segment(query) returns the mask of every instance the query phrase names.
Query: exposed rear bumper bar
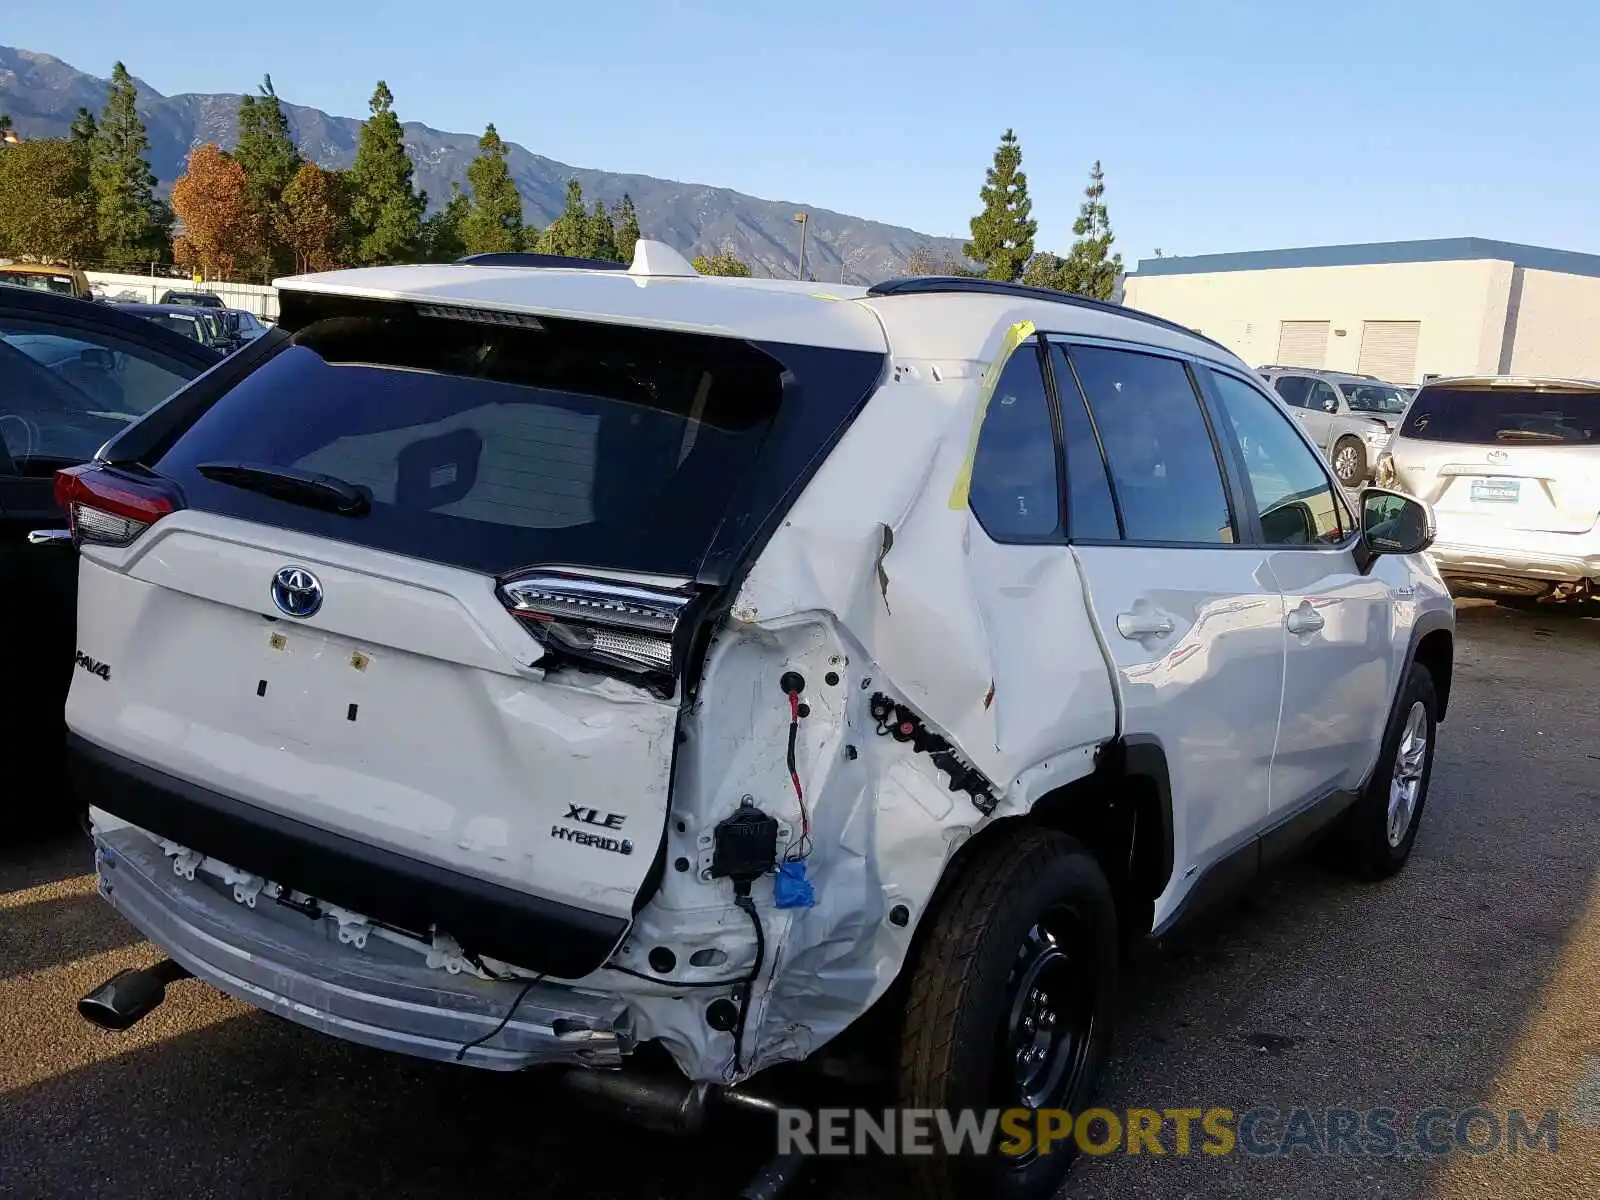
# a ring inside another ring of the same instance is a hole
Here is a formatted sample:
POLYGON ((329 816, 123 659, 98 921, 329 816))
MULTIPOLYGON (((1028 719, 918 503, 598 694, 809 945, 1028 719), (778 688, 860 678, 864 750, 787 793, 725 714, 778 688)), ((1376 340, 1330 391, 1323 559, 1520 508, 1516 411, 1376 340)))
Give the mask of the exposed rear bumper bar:
POLYGON ((628 921, 534 896, 365 843, 274 813, 161 772, 69 733, 68 753, 73 785, 85 802, 173 842, 396 928, 426 936, 433 926, 445 931, 468 950, 556 978, 577 979, 596 971, 610 956, 628 929, 628 921))
POLYGON ((534 983, 518 1003, 523 983, 490 981, 429 968, 418 956, 374 938, 360 951, 333 938, 327 925, 267 902, 249 909, 200 873, 191 880, 179 877, 158 843, 134 827, 95 831, 100 892, 107 901, 192 975, 250 1005, 338 1038, 413 1056, 500 1070, 516 1070, 545 1063, 614 1069, 634 1047, 624 1000, 586 994, 555 984, 534 983), (456 1056, 463 1046, 487 1035, 487 1041, 456 1056))
POLYGON ((1500 545, 1436 542, 1428 551, 1444 577, 1470 577, 1536 580, 1552 583, 1574 583, 1587 579, 1600 578, 1600 555, 1589 556, 1559 552, 1544 543, 1544 539, 1532 534, 1523 545, 1500 545))

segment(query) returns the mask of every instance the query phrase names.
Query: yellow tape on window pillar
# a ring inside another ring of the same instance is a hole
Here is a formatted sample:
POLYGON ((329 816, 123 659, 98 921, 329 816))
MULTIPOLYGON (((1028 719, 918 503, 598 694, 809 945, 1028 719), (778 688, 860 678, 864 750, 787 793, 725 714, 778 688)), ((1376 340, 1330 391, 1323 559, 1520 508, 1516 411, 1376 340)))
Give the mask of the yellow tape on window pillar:
POLYGON ((1007 361, 1020 345, 1034 335, 1036 328, 1032 321, 1023 321, 1010 326, 995 356, 986 369, 980 381, 979 394, 966 453, 948 502, 951 509, 962 509, 968 505, 972 473, 978 441, 986 411, 1007 361))

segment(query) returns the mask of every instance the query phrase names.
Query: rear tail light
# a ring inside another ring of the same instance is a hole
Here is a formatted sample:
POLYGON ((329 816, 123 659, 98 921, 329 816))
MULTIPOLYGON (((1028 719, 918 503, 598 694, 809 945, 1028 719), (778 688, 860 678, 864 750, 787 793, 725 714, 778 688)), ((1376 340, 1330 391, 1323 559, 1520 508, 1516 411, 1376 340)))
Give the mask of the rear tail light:
POLYGON ((54 493, 57 503, 67 515, 74 544, 125 547, 131 544, 160 518, 176 510, 178 506, 171 494, 162 488, 129 477, 94 463, 61 470, 55 477, 54 493))
POLYGON ((1386 450, 1379 454, 1376 463, 1374 477, 1374 485, 1381 488, 1394 488, 1398 483, 1398 475, 1394 466, 1392 454, 1386 450))
POLYGON ((622 582, 564 572, 542 571, 513 576, 501 582, 498 596, 540 643, 556 653, 642 677, 668 675, 673 671, 675 639, 684 611, 694 595, 686 590, 622 582))

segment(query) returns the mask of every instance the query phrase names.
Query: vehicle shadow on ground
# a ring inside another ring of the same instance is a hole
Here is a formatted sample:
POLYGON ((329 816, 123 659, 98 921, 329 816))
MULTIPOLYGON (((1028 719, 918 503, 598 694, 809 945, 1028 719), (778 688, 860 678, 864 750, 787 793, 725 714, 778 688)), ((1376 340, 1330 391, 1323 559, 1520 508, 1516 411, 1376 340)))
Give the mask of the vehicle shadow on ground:
POLYGON ((39 900, 20 907, 0 910, 0 981, 69 963, 84 957, 135 945, 144 940, 138 931, 109 913, 103 900, 92 890, 39 900))
POLYGON ((93 848, 83 828, 58 814, 47 819, 9 814, 0 825, 0 896, 51 884, 93 871, 93 848))
MULTIPOLYGON (((0 1142, 0 1173, 11 1196, 81 1195, 151 1197, 188 1193, 240 1197, 457 1197, 464 1193, 593 1198, 597 1200, 722 1200, 737 1193, 763 1158, 764 1149, 639 1132, 582 1108, 543 1079, 412 1061, 328 1039, 262 1014, 250 1014, 52 1078, 5 1098, 8 1132, 0 1142)), ((176 985, 168 1005, 185 1003, 181 991, 199 984, 176 985)), ((85 1028, 86 1037, 116 1037, 85 1028)))

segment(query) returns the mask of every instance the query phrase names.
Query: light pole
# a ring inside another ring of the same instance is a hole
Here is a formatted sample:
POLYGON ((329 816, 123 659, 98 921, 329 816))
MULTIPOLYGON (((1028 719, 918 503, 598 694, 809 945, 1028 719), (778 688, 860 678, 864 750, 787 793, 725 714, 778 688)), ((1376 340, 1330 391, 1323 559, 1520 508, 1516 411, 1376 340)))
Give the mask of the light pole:
POLYGON ((804 211, 795 213, 794 220, 800 225, 801 235, 797 279, 805 280, 805 265, 808 219, 808 214, 804 211))

